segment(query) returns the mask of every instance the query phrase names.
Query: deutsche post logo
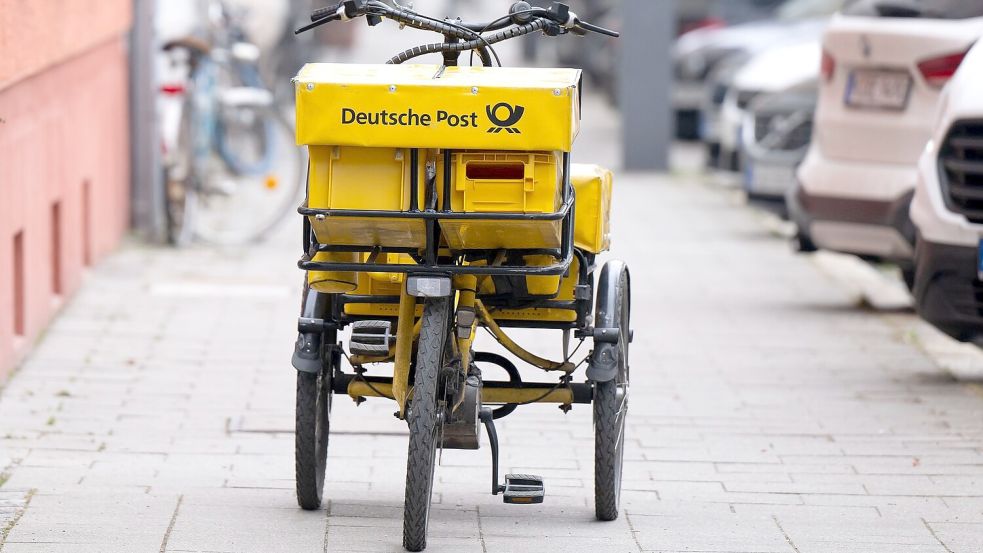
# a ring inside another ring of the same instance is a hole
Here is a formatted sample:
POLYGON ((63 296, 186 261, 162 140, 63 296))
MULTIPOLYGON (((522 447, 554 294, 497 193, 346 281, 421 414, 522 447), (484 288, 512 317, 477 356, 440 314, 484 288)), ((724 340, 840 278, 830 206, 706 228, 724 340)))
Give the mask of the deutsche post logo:
POLYGON ((490 105, 486 106, 486 113, 489 119, 495 126, 488 129, 487 133, 499 133, 504 130, 511 134, 521 134, 521 131, 515 127, 523 116, 525 110, 523 106, 516 105, 514 106, 504 102, 492 106, 490 105), (504 118, 499 116, 504 114, 504 118))

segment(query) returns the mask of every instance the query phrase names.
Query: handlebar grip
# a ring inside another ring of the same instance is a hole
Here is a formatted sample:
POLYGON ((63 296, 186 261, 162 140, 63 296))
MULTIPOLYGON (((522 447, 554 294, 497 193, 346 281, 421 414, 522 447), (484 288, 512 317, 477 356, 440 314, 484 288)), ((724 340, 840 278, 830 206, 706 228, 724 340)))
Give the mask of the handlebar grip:
POLYGON ((311 13, 310 19, 312 22, 316 22, 327 17, 329 17, 337 12, 341 4, 342 3, 338 3, 333 6, 329 6, 316 9, 311 13))

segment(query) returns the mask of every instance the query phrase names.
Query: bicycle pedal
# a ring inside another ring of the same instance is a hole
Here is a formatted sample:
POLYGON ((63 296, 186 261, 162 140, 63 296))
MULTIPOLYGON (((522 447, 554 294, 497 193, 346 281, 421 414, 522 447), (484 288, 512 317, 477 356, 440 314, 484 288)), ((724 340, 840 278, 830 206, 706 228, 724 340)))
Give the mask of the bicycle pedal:
POLYGON ((545 488, 542 476, 523 474, 507 474, 505 477, 505 483, 503 495, 503 502, 509 504, 536 504, 543 503, 545 496, 545 488))
POLYGON ((392 332, 391 323, 387 321, 375 320, 365 320, 353 322, 351 336, 349 340, 349 349, 352 355, 385 356, 389 355, 391 345, 395 344, 395 336, 392 332))

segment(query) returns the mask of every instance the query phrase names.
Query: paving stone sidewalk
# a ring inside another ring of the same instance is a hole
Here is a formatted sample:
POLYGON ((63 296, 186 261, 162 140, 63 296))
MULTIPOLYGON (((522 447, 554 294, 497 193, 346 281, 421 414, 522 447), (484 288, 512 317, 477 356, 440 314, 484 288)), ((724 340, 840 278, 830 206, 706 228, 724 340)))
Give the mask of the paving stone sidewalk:
MULTIPOLYGON (((732 194, 688 176, 637 175, 621 175, 616 186, 614 255, 628 260, 633 276, 632 386, 621 519, 607 524, 593 521, 591 415, 583 405, 565 416, 554 407, 531 406, 501 422, 504 470, 545 475, 548 501, 539 507, 507 506, 489 494, 489 452, 444 452, 436 483, 429 552, 589 552, 977 553, 983 550, 983 397, 976 386, 956 380, 923 351, 925 327, 907 313, 879 313, 858 306, 855 296, 808 257, 794 256, 754 212, 738 205, 732 194)), ((370 401, 357 408, 343 396, 334 401, 326 509, 301 512, 293 494, 293 370, 289 365, 300 286, 296 229, 290 226, 262 246, 225 251, 202 248, 179 251, 130 245, 94 270, 28 360, 0 392, 0 549, 1 553, 282 552, 399 551, 406 434, 388 401, 370 401)), ((611 159, 618 151, 614 118, 592 105, 579 159, 611 159)), ((541 334, 524 332, 517 339, 544 354, 558 355, 559 337, 545 344, 541 334)))
MULTIPOLYGON (((911 315, 881 315, 861 308, 806 257, 797 257, 763 228, 754 213, 735 206, 730 196, 685 178, 622 176, 617 187, 615 251, 633 267, 633 380, 624 483, 624 516, 612 523, 593 522, 591 412, 582 406, 565 416, 553 407, 529 407, 501 424, 505 468, 545 475, 549 497, 542 507, 507 506, 488 494, 488 452, 444 452, 436 486, 430 551, 474 552, 544 551, 865 552, 983 552, 983 397, 939 368, 910 339, 918 327, 911 315)), ((335 402, 325 511, 299 511, 293 496, 292 440, 293 372, 288 363, 299 288, 292 231, 266 245, 242 251, 170 250, 130 246, 99 267, 0 396, 0 462, 7 467, 0 495, 4 553, 399 551, 406 436, 389 403, 371 401, 358 408, 343 397, 335 402)))

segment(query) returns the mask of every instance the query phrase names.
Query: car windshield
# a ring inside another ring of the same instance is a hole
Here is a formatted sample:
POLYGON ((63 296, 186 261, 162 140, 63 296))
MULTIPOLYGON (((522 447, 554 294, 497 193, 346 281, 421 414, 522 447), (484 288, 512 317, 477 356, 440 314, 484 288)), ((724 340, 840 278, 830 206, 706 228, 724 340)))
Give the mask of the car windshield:
POLYGON ((983 17, 983 1, 979 0, 851 0, 845 8, 844 13, 848 15, 883 17, 923 18, 940 19, 963 19, 977 17, 983 17))
POLYGON ((809 19, 830 16, 844 6, 844 0, 791 0, 784 4, 776 11, 776 15, 779 20, 790 21, 809 19))

